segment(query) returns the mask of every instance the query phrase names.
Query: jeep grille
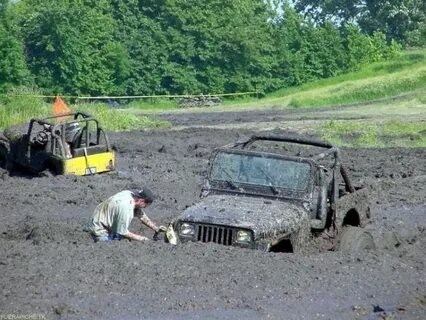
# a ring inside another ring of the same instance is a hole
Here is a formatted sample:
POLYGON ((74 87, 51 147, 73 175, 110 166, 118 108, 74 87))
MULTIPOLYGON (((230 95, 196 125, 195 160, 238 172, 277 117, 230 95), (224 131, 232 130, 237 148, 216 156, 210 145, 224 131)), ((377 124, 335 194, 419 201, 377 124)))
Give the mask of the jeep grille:
POLYGON ((233 228, 226 227, 222 226, 210 225, 204 225, 196 224, 196 237, 197 241, 204 242, 213 242, 218 244, 227 245, 232 245, 234 236, 236 232, 233 228))

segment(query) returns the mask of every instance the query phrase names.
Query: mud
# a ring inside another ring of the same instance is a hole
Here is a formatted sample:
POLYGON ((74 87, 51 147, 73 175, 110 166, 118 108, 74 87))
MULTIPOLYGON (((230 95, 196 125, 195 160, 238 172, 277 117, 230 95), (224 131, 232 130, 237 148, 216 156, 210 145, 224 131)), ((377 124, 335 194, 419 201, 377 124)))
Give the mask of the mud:
MULTIPOLYGON (((155 221, 164 225, 197 200, 207 165, 208 156, 212 148, 227 144, 255 131, 240 129, 219 129, 191 127, 183 130, 145 131, 111 134, 110 138, 117 151, 118 169, 115 173, 85 177, 30 177, 0 173, 1 196, 0 201, 0 316, 37 316, 51 319, 424 319, 426 312, 425 266, 426 188, 426 149, 343 149, 343 159, 356 186, 371 186, 374 221, 367 226, 373 233, 377 249, 369 252, 355 253, 332 252, 305 255, 264 252, 205 244, 190 243, 175 247, 161 242, 138 243, 125 241, 95 244, 83 230, 83 226, 97 204, 108 196, 128 187, 148 185, 158 198, 145 212, 155 221)), ((142 232, 151 237, 153 233, 134 222, 130 228, 136 232, 142 232)), ((223 113, 223 122, 230 118, 223 113)))

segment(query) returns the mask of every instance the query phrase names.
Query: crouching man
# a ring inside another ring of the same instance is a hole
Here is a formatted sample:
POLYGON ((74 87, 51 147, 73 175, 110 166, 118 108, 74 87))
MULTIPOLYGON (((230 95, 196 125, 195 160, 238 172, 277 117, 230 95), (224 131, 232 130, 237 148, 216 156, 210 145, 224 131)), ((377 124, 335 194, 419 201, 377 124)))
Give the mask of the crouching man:
POLYGON ((157 227, 142 210, 151 204, 154 199, 152 192, 147 187, 139 190, 124 190, 112 196, 98 205, 86 228, 91 234, 95 242, 101 241, 120 240, 124 238, 137 241, 147 241, 147 237, 130 232, 128 229, 133 217, 139 218, 142 223, 153 230, 157 233, 167 229, 163 226, 157 227))

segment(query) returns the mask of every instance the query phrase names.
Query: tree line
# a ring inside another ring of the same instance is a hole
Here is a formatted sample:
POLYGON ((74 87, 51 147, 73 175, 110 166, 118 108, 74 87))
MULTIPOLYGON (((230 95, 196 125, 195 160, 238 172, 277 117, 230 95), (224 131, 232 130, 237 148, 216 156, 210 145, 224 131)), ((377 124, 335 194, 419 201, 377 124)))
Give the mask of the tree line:
MULTIPOLYGON (((18 1, 0 0, 0 92, 7 92, 18 87, 34 87, 46 94, 99 95, 129 95, 223 93, 253 91, 268 93, 280 88, 293 86, 355 70, 364 64, 388 59, 397 53, 401 46, 420 38, 421 28, 414 29, 412 22, 405 31, 388 29, 389 15, 381 25, 366 22, 366 17, 351 11, 356 2, 368 3, 372 1, 343 1, 215 0, 26 0, 18 1), (342 11, 329 6, 333 2, 347 9, 342 11)), ((422 5, 422 1, 404 0, 399 2, 422 5)), ((424 25, 425 18, 412 15, 415 19, 424 25)))

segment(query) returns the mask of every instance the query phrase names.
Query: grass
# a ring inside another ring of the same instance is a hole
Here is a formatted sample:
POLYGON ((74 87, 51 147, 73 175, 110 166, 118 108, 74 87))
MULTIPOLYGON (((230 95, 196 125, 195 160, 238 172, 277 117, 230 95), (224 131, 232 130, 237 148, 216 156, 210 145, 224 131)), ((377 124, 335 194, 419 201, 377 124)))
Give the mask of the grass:
MULTIPOLYGON (((0 129, 4 129, 16 125, 28 122, 32 118, 42 118, 52 114, 52 101, 46 102, 41 98, 35 97, 41 94, 33 90, 21 89, 18 91, 12 92, 12 94, 4 97, 0 102, 0 129)), ((118 109, 111 108, 105 104, 90 104, 85 104, 69 105, 70 109, 74 111, 84 111, 97 118, 103 128, 109 131, 123 131, 164 127, 170 127, 170 122, 160 120, 152 116, 140 116, 118 109)))
MULTIPOLYGON (((395 59, 385 62, 377 63, 366 66, 358 72, 354 72, 332 78, 319 81, 303 86, 297 90, 281 91, 281 98, 287 106, 299 108, 302 107, 316 107, 328 105, 340 105, 363 102, 395 96, 399 95, 419 89, 426 88, 426 50, 420 50, 411 52, 405 52, 395 59)), ((276 92, 273 96, 280 94, 280 92, 276 92)))
POLYGON ((383 62, 374 63, 363 67, 358 71, 345 74, 330 78, 308 83, 298 87, 284 88, 267 96, 271 97, 281 97, 293 94, 334 85, 338 85, 343 82, 360 80, 393 74, 406 71, 408 69, 414 70, 418 67, 424 66, 426 59, 426 49, 417 49, 419 50, 404 51, 393 59, 383 62))
POLYGON ((10 126, 26 122, 31 118, 47 116, 49 113, 49 108, 44 102, 42 98, 34 97, 40 93, 32 89, 24 89, 20 88, 10 93, 15 94, 22 94, 22 96, 16 96, 12 95, 4 97, 0 102, 0 128, 6 128, 10 126))
POLYGON ((176 99, 167 99, 163 98, 159 99, 149 98, 147 98, 143 100, 136 100, 131 102, 126 106, 130 109, 134 110, 153 111, 165 111, 178 109, 178 107, 176 99))
POLYGON ((255 99, 253 95, 245 95, 231 98, 222 98, 223 104, 222 106, 209 107, 193 108, 183 108, 179 107, 179 98, 161 98, 163 97, 157 99, 153 98, 146 98, 130 102, 126 107, 132 111, 140 111, 153 113, 170 112, 186 112, 184 111, 193 112, 198 110, 202 112, 207 110, 210 111, 225 110, 236 105, 253 102, 255 99))
POLYGON ((367 102, 399 96, 426 89, 426 49, 417 49, 403 52, 392 60, 366 65, 358 71, 345 74, 338 76, 309 83, 297 87, 285 88, 269 94, 265 98, 258 99, 251 97, 243 97, 236 99, 225 99, 222 106, 211 108, 190 108, 182 110, 176 107, 162 107, 161 103, 147 103, 140 109, 154 112, 217 112, 255 109, 264 108, 288 109, 295 108, 308 108, 344 105, 367 102))
POLYGON ((327 106, 344 105, 363 102, 392 97, 408 93, 417 90, 426 89, 426 49, 417 49, 403 52, 392 60, 366 65, 358 71, 345 74, 338 76, 309 83, 297 87, 285 88, 269 94, 264 98, 247 102, 242 102, 238 101, 225 105, 229 109, 236 109, 243 108, 248 109, 262 107, 287 108, 307 108, 327 106))
POLYGON ((99 122, 106 131, 126 131, 140 129, 147 129, 165 127, 170 127, 170 123, 166 121, 160 120, 155 117, 149 116, 138 116, 132 113, 126 112, 126 109, 115 109, 111 108, 105 104, 92 104, 80 104, 76 106, 72 106, 73 110, 83 111, 88 113, 97 118, 99 122))
POLYGON ((395 96, 426 87, 426 65, 415 70, 410 69, 393 74, 380 76, 354 81, 347 81, 329 88, 328 87, 307 92, 303 95, 294 95, 289 102, 288 105, 292 107, 316 107, 328 105, 340 105, 363 102, 395 96))
POLYGON ((331 120, 318 127, 316 131, 322 138, 338 146, 371 147, 426 147, 426 121, 405 122, 396 120, 381 122, 372 122, 372 123, 331 120))

